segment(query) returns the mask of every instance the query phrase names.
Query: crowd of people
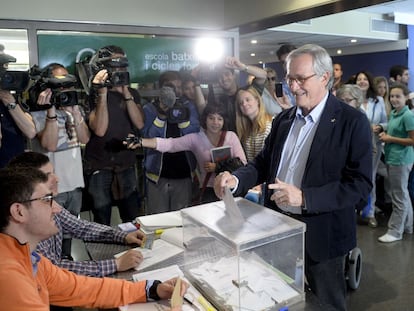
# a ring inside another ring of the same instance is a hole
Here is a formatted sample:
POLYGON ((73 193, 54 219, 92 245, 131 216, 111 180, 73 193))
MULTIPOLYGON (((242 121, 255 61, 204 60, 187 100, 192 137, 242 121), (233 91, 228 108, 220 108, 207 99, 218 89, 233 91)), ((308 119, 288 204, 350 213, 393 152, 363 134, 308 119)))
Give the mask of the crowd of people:
MULTIPOLYGON (((286 76, 281 80, 274 69, 247 65, 234 57, 227 57, 221 67, 216 68, 217 80, 209 83, 207 92, 201 88, 199 66, 189 72, 167 71, 160 74, 157 97, 142 99, 138 91, 130 87, 128 80, 113 81, 112 76, 128 72, 128 59, 121 47, 110 45, 99 49, 92 59, 104 67, 93 74, 86 104, 59 105, 51 88, 41 89, 34 100, 38 109, 26 110, 8 90, 0 90, 1 131, 0 136, 0 185, 9 192, 1 198, 1 235, 3 252, 19 260, 25 256, 31 259, 32 271, 23 276, 18 274, 29 269, 29 264, 8 263, 7 269, 15 271, 15 277, 24 280, 27 289, 34 284, 29 280, 33 274, 38 284, 48 290, 37 297, 33 290, 28 304, 67 306, 108 306, 170 297, 176 278, 165 283, 150 279, 134 285, 125 282, 82 279, 55 266, 86 276, 102 277, 139 266, 143 259, 141 252, 132 250, 117 259, 77 262, 71 257, 71 237, 91 241, 140 245, 144 236, 139 230, 126 234, 110 227, 112 207, 117 205, 122 222, 129 222, 141 215, 179 210, 195 204, 211 202, 223 198, 223 187, 230 187, 235 195, 244 195, 253 188, 259 191, 266 206, 307 223, 305 250, 306 275, 309 288, 321 302, 338 310, 346 310, 344 273, 345 255, 356 246, 356 216, 360 214, 370 227, 377 228, 377 174, 381 164, 385 166, 384 190, 393 204, 387 233, 377 239, 384 243, 394 242, 413 232, 413 212, 409 189, 414 159, 414 120, 408 87, 408 67, 395 66, 390 69, 390 78, 374 77, 367 71, 359 71, 345 83, 341 64, 336 64, 322 47, 310 44, 298 48, 284 44, 276 53, 286 76), (90 199, 94 222, 78 219, 86 194, 90 199), (239 86, 237 71, 243 71, 252 78, 245 86, 239 86), (110 303, 105 295, 96 293, 96 287, 113 292, 116 298, 110 303), (229 152, 221 158, 212 158, 212 150, 228 147, 229 152), (145 178, 141 193, 136 170, 142 170, 145 178), (137 150, 143 150, 143 163, 137 162, 137 150), (132 286, 136 286, 135 295, 123 295, 132 286), (68 284, 63 291, 57 290, 63 282, 68 284), (30 209, 31 205, 39 205, 39 211, 30 209), (41 205, 48 205, 49 211, 41 209, 41 205), (44 273, 54 273, 51 279, 44 273)), ((62 64, 51 63, 40 72, 43 78, 73 78, 62 64)), ((7 55, 1 69, 5 70, 14 57, 7 55)), ((74 87, 62 88, 61 92, 73 92, 74 87)), ((0 274, 3 285, 6 275, 0 274)))

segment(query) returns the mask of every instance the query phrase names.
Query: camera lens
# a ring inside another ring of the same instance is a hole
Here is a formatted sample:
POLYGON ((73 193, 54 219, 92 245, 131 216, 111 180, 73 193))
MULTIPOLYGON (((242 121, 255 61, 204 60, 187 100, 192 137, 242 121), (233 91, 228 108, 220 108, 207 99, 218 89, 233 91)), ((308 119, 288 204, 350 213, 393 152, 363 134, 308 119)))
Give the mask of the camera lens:
POLYGON ((2 78, 3 82, 6 83, 13 83, 15 79, 13 75, 6 72, 2 78))

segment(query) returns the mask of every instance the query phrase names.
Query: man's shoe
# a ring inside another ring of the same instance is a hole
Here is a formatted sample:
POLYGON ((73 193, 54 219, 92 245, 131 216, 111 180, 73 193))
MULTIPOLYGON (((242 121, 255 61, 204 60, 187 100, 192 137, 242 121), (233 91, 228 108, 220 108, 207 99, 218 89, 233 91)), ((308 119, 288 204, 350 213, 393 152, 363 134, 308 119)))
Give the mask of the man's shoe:
POLYGON ((377 221, 375 217, 370 217, 368 221, 368 226, 372 228, 376 228, 378 225, 377 221))
POLYGON ((387 234, 384 235, 378 238, 379 241, 385 243, 391 243, 402 239, 403 238, 398 238, 387 233, 387 234))

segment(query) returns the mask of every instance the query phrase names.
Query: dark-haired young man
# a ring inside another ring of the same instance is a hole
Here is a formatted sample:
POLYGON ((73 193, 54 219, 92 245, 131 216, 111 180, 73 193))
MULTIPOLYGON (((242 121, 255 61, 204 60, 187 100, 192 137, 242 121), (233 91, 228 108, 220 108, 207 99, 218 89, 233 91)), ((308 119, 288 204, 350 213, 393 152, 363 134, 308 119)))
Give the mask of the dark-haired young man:
MULTIPOLYGON (((40 241, 47 239, 58 232, 54 216, 60 212, 61 208, 53 199, 53 194, 48 186, 47 176, 39 170, 33 168, 15 169, 4 168, 0 170, 0 186, 2 193, 0 201, 0 304, 2 309, 10 311, 27 310, 49 310, 49 305, 53 304, 61 306, 80 306, 90 308, 113 308, 135 302, 145 302, 151 299, 167 299, 171 297, 177 279, 171 279, 162 283, 158 281, 145 280, 134 283, 122 280, 107 278, 99 278, 80 276, 54 265, 46 258, 36 252, 36 248, 40 241)), ((181 287, 181 297, 185 292, 188 284, 181 287)))
POLYGON ((408 85, 409 77, 410 79, 409 73, 409 69, 407 66, 401 65, 395 65, 390 68, 389 76, 390 74, 390 84, 391 84, 395 82, 404 83, 402 84, 408 85))
MULTIPOLYGON (((128 233, 113 229, 112 227, 80 219, 70 213, 65 209, 63 209, 54 216, 59 232, 51 237, 40 242, 37 247, 37 251, 49 259, 54 264, 58 266, 69 270, 81 275, 103 277, 121 271, 125 271, 138 266, 143 260, 142 254, 138 251, 132 250, 116 259, 112 258, 104 260, 94 261, 72 261, 62 256, 63 235, 66 235, 86 241, 99 242, 107 242, 123 244, 131 244, 140 245, 144 235, 140 230, 128 233)), ((41 153, 28 151, 16 156, 8 163, 7 168, 16 169, 34 168, 38 169, 47 175, 48 179, 47 184, 55 198, 58 193, 58 177, 55 173, 53 165, 47 156, 41 153)))
POLYGON ((143 127, 144 119, 138 92, 130 88, 127 69, 128 63, 125 52, 119 47, 111 45, 101 48, 93 57, 95 67, 100 69, 93 77, 91 90, 89 98, 90 104, 89 126, 91 130, 91 136, 85 150, 85 167, 88 173, 88 191, 93 200, 94 210, 93 208, 95 222, 110 225, 112 206, 117 205, 123 222, 134 220, 138 215, 143 214, 137 185, 136 168, 136 156, 135 152, 126 148, 122 143, 128 134, 136 133, 138 129, 143 127), (119 76, 119 79, 112 79, 119 76))
MULTIPOLYGON (((283 73, 286 74, 286 59, 289 53, 297 48, 295 46, 291 44, 285 44, 280 46, 278 50, 276 52, 278 59, 281 64, 283 69, 283 73)), ((282 83, 283 91, 284 96, 283 96, 285 104, 289 104, 291 106, 295 105, 295 98, 292 93, 289 86, 288 85, 285 80, 284 76, 282 80, 281 78, 282 83)))

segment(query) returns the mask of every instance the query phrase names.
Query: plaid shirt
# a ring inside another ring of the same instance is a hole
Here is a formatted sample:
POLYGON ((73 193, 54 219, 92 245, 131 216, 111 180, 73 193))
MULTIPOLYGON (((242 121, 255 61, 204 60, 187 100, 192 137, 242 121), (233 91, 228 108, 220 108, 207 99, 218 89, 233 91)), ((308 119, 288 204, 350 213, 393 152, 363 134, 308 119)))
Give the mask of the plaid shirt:
POLYGON ((49 259, 54 264, 62 268, 67 269, 81 275, 101 277, 115 273, 117 271, 116 266, 115 259, 111 259, 94 261, 73 261, 62 258, 62 245, 63 235, 70 235, 71 237, 93 242, 109 242, 121 244, 125 244, 125 238, 127 233, 115 229, 109 226, 87 221, 76 217, 71 214, 63 207, 61 212, 55 215, 55 219, 59 232, 55 235, 46 240, 42 241, 37 247, 37 251, 49 259))

